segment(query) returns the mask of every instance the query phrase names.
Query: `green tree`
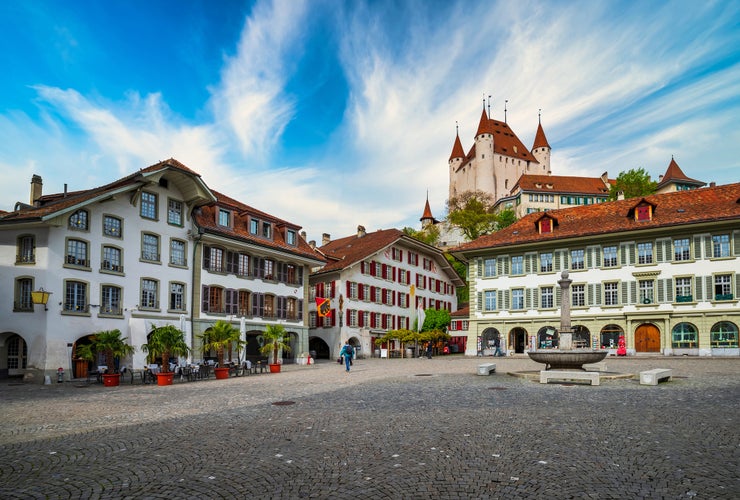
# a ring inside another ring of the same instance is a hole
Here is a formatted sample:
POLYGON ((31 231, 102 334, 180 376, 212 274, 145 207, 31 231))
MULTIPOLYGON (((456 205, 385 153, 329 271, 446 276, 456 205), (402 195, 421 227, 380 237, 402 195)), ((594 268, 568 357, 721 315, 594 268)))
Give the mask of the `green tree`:
POLYGON ((447 310, 425 309, 425 319, 421 329, 423 332, 430 331, 438 331, 445 332, 449 326, 450 322, 450 314, 447 310))
POLYGON ((114 366, 115 358, 123 358, 130 355, 135 352, 135 348, 127 343, 127 338, 122 336, 121 330, 115 329, 116 330, 103 331, 93 334, 90 339, 90 343, 79 345, 76 350, 77 357, 90 361, 97 362, 97 353, 102 354, 109 373, 114 373, 114 366))
POLYGON ((447 219, 448 223, 460 229, 465 237, 471 241, 476 239, 481 236, 493 232, 496 228, 498 217, 493 210, 493 196, 482 191, 466 191, 455 197, 451 197, 447 203, 448 212, 447 219))
POLYGON ((467 266, 449 253, 444 253, 444 255, 447 260, 455 270, 465 283, 465 286, 456 288, 458 305, 469 302, 469 291, 467 275, 467 266))
POLYGON ((643 168, 639 168, 621 172, 618 176, 615 182, 610 189, 608 200, 616 200, 619 192, 623 192, 625 199, 650 195, 656 192, 657 182, 651 180, 650 176, 643 168))
POLYGON ((264 355, 272 355, 272 360, 269 364, 278 364, 279 354, 280 349, 287 351, 290 351, 290 345, 283 340, 287 334, 285 328, 281 325, 272 325, 268 325, 263 333, 264 343, 260 350, 264 355))
POLYGON ((215 324, 198 337, 203 343, 203 349, 204 353, 211 350, 216 350, 218 364, 219 368, 224 366, 224 353, 227 347, 231 350, 233 345, 238 345, 243 342, 240 338, 240 331, 228 322, 223 320, 218 320, 215 324))
POLYGON ((504 209, 497 213, 496 230, 499 230, 509 226, 517 221, 516 212, 512 209, 504 209))
POLYGON ((170 356, 187 356, 190 350, 184 338, 184 333, 173 325, 165 325, 167 326, 157 327, 153 326, 149 336, 149 341, 141 346, 143 352, 150 354, 152 357, 161 359, 161 373, 169 373, 169 360, 170 356))
POLYGON ((439 241, 440 231, 436 225, 431 224, 423 229, 418 231, 410 227, 404 227, 402 230, 404 234, 431 246, 436 246, 439 241))

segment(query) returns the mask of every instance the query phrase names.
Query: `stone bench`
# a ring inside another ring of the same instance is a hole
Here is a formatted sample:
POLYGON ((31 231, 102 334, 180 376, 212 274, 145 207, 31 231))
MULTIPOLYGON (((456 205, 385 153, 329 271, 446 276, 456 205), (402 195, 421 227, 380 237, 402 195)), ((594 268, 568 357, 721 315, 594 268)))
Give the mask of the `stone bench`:
POLYGON ((542 370, 540 373, 540 383, 546 384, 551 380, 585 380, 589 381, 591 385, 600 385, 599 372, 579 371, 546 370, 542 370))
POLYGON ((589 364, 584 364, 583 366, 584 370, 589 371, 593 371, 604 372, 608 371, 607 368, 606 363, 602 361, 602 362, 593 363, 589 364))
POLYGON ((657 385, 661 381, 666 381, 671 380, 672 376, 672 369, 658 368, 654 369, 640 372, 640 385, 657 385))
POLYGON ((477 374, 480 375, 491 375, 489 374, 495 372, 496 368, 496 364, 494 363, 489 363, 487 364, 482 364, 478 365, 478 370, 477 374))

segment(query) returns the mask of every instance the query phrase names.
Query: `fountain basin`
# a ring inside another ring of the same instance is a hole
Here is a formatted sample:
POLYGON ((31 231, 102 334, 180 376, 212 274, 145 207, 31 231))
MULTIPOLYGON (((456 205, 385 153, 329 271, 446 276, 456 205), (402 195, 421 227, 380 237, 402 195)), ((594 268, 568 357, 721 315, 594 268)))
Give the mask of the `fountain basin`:
POLYGON ((532 360, 546 365, 546 370, 574 370, 572 369, 583 370, 583 364, 596 363, 604 359, 609 352, 605 350, 600 351, 543 351, 529 352, 528 355, 532 360))

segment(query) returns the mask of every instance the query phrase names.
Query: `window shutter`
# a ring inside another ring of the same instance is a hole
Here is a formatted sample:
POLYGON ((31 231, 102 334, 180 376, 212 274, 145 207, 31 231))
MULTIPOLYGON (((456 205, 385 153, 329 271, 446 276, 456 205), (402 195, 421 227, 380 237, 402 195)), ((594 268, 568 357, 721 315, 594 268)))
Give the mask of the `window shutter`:
POLYGON ((567 250, 563 250, 562 249, 561 254, 563 261, 563 269, 569 269, 570 265, 569 263, 570 263, 569 253, 567 250))
POLYGON ((399 293, 401 292, 391 291, 392 304, 394 307, 397 303, 397 294, 401 294, 399 293))
POLYGON ((531 309, 532 307, 532 289, 531 288, 527 289, 526 288, 525 297, 525 309, 531 309))
POLYGON ((209 312, 209 287, 203 284, 202 289, 202 295, 201 299, 202 303, 202 312, 209 312))
POLYGON ((382 278, 385 279, 389 278, 388 277, 388 268, 387 264, 383 263, 381 267, 382 278))
POLYGON ((736 291, 734 298, 737 299, 740 297, 740 279, 738 279, 738 275, 736 273, 735 277, 736 291))
POLYGON ((635 304, 637 303, 637 285, 636 281, 631 281, 630 284, 630 303, 635 304))
POLYGON ((711 237, 704 237, 705 247, 704 252, 705 258, 710 258, 713 256, 712 247, 712 241, 711 237))
POLYGON ((561 252, 559 251, 555 251, 554 254, 554 271, 561 271, 561 252))
POLYGON ((694 250, 694 256, 697 260, 701 259, 701 251, 702 247, 701 242, 701 236, 694 236, 693 240, 694 250))
POLYGON ((539 307, 539 296, 540 290, 538 289, 533 289, 532 292, 532 308, 534 309, 538 309, 539 307))
POLYGON ((511 291, 510 290, 506 290, 505 292, 504 290, 504 307, 505 311, 510 309, 511 298, 510 300, 511 295, 511 291))
POLYGON ((332 327, 336 326, 336 315, 337 317, 336 311, 337 310, 333 309, 331 311, 331 325, 332 327))
POLYGON ((628 291, 628 286, 627 282, 622 282, 620 283, 621 289, 621 304, 624 305, 629 304, 628 291))
POLYGON ((203 249, 203 268, 205 269, 209 269, 210 267, 211 260, 210 251, 210 246, 204 246, 203 249))
POLYGON ((629 246, 629 254, 630 264, 634 265, 637 261, 636 252, 636 246, 634 243, 630 243, 629 246))
POLYGON ((671 278, 667 278, 666 280, 665 278, 666 296, 666 301, 669 302, 673 302, 674 300, 673 294, 674 292, 673 283, 673 279, 671 278))
POLYGON ((347 298, 351 298, 350 293, 351 286, 351 282, 350 281, 346 281, 346 290, 345 294, 347 298))
POLYGON ((656 256, 657 262, 664 262, 665 256, 665 242, 661 241, 658 241, 656 245, 656 256))
POLYGON ((555 287, 555 302, 554 306, 558 308, 561 304, 562 298, 562 289, 558 286, 559 287, 555 287))
POLYGON ((298 318, 301 322, 303 319, 303 301, 304 300, 300 299, 297 301, 298 305, 298 318))
POLYGON ((477 262, 477 275, 478 277, 482 277, 483 267, 483 263, 481 258, 478 258, 476 262, 477 262))
POLYGON ((628 245, 626 244, 621 244, 620 247, 620 264, 623 266, 627 265, 627 259, 628 245))
POLYGON ((362 310, 358 310, 357 315, 357 323, 359 328, 365 327, 364 326, 364 315, 362 310))
POLYGON ((660 304, 661 303, 666 301, 665 296, 665 283, 663 279, 658 279, 657 282, 658 286, 657 295, 657 300, 660 304))
POLYGON ((600 247, 596 247, 592 250, 594 251, 595 259, 595 267, 601 267, 602 265, 602 253, 600 247))
POLYGON ((503 310, 504 308, 504 299, 503 290, 500 290, 496 292, 497 297, 496 304, 496 309, 499 310, 503 310))
POLYGON ((524 258, 525 269, 524 270, 526 274, 530 274, 532 271, 532 255, 525 255, 524 258))
POLYGON ((709 301, 714 300, 716 291, 714 289, 712 281, 714 279, 710 276, 706 276, 705 278, 705 282, 706 300, 709 301))
POLYGON ((701 277, 697 276, 696 278, 695 276, 695 291, 696 301, 700 301, 704 300, 702 281, 701 277))
POLYGON ((410 307, 410 294, 407 293, 406 296, 406 306, 407 308, 410 307))
POLYGON ((333 281, 331 283, 331 298, 335 298, 336 296, 336 283, 337 282, 333 281))
POLYGON ((588 303, 591 305, 595 305, 596 301, 595 300, 595 285, 593 284, 588 284, 588 303))
POLYGON ((734 245, 733 254, 736 256, 740 256, 740 231, 734 231, 733 234, 733 247, 734 245))
POLYGON ((594 249, 592 248, 588 248, 586 254, 586 265, 589 269, 593 267, 594 253, 594 249))

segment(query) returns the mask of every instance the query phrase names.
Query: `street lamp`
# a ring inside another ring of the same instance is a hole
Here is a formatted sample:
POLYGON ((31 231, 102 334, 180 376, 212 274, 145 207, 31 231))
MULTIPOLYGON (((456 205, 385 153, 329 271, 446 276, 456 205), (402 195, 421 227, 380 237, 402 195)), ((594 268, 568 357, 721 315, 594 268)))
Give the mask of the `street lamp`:
POLYGON ((45 291, 42 286, 38 291, 31 291, 31 300, 34 305, 39 304, 44 305, 44 310, 48 312, 47 304, 49 297, 52 293, 45 291))

